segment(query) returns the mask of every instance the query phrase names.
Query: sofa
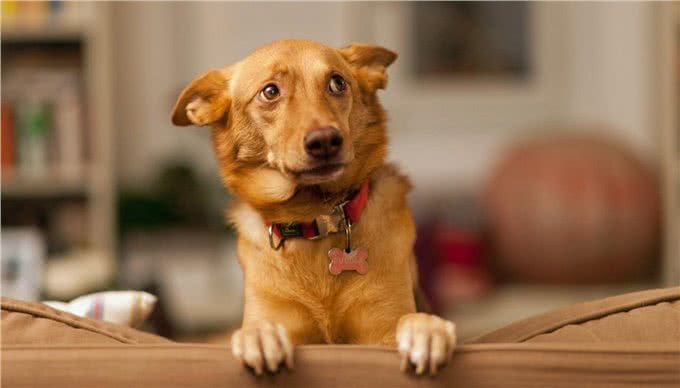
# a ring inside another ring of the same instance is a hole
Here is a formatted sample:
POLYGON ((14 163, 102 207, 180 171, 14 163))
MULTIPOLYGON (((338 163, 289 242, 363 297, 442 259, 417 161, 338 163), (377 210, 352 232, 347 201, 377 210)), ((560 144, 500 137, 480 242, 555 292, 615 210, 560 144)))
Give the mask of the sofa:
POLYGON ((296 366, 294 370, 258 377, 246 370, 233 358, 227 345, 213 345, 180 343, 129 328, 78 317, 41 304, 2 298, 1 386, 6 387, 149 387, 265 387, 269 386, 358 388, 363 387, 639 387, 680 387, 680 287, 638 292, 570 306, 514 323, 459 346, 450 364, 435 377, 420 377, 399 372, 399 356, 394 349, 369 346, 328 345, 300 346, 296 348, 296 366))

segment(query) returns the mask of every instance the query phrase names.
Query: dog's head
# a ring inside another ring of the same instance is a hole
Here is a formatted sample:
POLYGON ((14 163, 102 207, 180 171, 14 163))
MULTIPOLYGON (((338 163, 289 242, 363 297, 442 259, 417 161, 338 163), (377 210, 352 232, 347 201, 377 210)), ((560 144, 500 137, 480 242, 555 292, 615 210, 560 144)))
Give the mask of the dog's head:
POLYGON ((172 114, 172 122, 177 125, 210 125, 213 129, 214 144, 225 183, 247 201, 262 206, 285 202, 305 187, 318 186, 324 191, 339 191, 358 184, 384 162, 386 143, 383 111, 376 98, 376 91, 386 86, 386 69, 396 58, 396 54, 379 46, 355 44, 339 49, 309 41, 295 40, 281 40, 260 48, 240 62, 222 69, 209 71, 190 82, 178 99, 172 114))

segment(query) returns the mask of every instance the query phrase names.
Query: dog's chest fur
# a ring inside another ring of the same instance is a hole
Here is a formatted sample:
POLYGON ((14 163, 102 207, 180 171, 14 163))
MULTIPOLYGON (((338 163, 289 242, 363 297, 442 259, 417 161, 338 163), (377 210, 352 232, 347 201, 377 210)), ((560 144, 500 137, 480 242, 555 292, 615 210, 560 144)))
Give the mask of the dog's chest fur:
POLYGON ((264 220, 256 211, 244 204, 237 205, 232 211, 231 215, 239 234, 239 258, 244 271, 246 292, 246 313, 248 309, 248 291, 267 294, 278 303, 298 304, 316 322, 323 342, 347 342, 351 331, 348 327, 353 307, 364 304, 404 305, 404 296, 411 295, 415 280, 415 265, 412 252, 415 234, 410 212, 406 205, 406 195, 410 188, 408 180, 393 167, 388 165, 375 172, 370 179, 370 192, 367 206, 358 223, 353 226, 352 237, 352 248, 362 248, 368 251, 369 272, 363 275, 353 272, 345 272, 337 276, 330 273, 328 252, 332 247, 345 248, 344 234, 335 234, 319 240, 292 239, 285 241, 284 245, 278 252, 270 247, 264 220))

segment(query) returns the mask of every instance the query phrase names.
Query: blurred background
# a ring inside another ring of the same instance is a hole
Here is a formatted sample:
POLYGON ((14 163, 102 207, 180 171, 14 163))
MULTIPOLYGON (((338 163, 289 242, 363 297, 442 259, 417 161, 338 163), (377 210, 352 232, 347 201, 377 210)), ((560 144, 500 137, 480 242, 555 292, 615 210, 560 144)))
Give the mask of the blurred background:
POLYGON ((410 174, 416 187, 409 198, 418 224, 417 252, 422 285, 437 313, 456 320, 461 337, 468 338, 521 318, 567 304, 633 290, 680 284, 680 8, 677 3, 383 2, 379 3, 60 2, 2 1, 2 295, 22 298, 67 300, 96 290, 141 289, 159 296, 159 303, 146 328, 174 338, 198 338, 239 325, 242 306, 242 279, 235 255, 235 236, 223 219, 231 196, 220 185, 207 128, 173 128, 168 115, 183 85, 201 72, 235 62, 260 45, 282 38, 307 38, 338 47, 354 41, 377 43, 399 52, 399 60, 389 69, 390 85, 380 96, 390 116, 391 158, 410 174))

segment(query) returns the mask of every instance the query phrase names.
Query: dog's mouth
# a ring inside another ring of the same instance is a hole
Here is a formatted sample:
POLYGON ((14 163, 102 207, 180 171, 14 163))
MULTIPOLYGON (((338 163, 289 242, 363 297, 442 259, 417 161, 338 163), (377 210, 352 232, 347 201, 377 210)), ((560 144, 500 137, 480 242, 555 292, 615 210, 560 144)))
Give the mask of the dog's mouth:
POLYGON ((320 183, 330 181, 341 175, 344 170, 346 165, 343 163, 329 163, 307 169, 291 171, 292 174, 303 183, 320 183))

